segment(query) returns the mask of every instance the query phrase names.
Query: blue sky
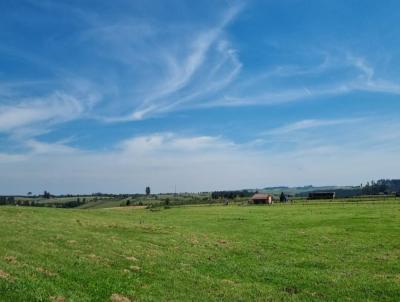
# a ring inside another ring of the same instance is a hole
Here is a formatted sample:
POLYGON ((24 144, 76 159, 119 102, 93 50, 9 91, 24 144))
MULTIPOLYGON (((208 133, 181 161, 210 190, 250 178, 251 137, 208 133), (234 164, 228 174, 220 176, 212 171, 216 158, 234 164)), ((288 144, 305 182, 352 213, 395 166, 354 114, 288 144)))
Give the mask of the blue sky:
POLYGON ((356 185, 371 179, 399 177, 400 125, 400 29, 400 3, 396 1, 295 1, 86 1, 8 0, 0 2, 0 170, 0 191, 4 194, 48 191, 56 193, 140 192, 149 184, 155 192, 184 191, 250 188, 280 185, 356 185))

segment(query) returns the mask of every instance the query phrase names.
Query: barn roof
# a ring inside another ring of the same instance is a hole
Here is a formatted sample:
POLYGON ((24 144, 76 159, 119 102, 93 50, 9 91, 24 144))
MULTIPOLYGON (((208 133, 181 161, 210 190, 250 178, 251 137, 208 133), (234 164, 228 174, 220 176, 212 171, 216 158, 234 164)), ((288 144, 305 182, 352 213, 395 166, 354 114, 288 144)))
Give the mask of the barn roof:
POLYGON ((254 200, 267 199, 271 196, 273 195, 268 194, 264 194, 256 193, 258 194, 254 194, 251 199, 254 200))

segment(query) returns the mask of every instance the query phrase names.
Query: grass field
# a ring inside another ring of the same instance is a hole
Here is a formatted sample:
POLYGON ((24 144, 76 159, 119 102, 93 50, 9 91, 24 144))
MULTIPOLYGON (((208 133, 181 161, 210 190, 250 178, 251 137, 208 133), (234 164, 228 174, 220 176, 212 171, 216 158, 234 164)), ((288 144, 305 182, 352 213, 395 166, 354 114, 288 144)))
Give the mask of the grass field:
POLYGON ((400 293, 400 203, 390 201, 373 203, 330 203, 263 206, 195 206, 156 210, 138 209, 130 207, 110 209, 86 210, 21 207, 0 207, 0 301, 222 301, 399 301, 400 293))

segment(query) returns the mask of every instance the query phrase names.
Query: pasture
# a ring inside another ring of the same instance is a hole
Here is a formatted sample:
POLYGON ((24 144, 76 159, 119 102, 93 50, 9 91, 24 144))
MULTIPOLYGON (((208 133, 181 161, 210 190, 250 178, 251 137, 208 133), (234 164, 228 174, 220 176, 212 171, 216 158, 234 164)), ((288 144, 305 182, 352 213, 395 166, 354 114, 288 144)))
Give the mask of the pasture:
POLYGON ((152 209, 128 207, 89 210, 24 207, 0 207, 0 301, 7 301, 227 301, 398 301, 400 296, 400 203, 391 200, 384 202, 286 204, 270 206, 188 206, 152 209))

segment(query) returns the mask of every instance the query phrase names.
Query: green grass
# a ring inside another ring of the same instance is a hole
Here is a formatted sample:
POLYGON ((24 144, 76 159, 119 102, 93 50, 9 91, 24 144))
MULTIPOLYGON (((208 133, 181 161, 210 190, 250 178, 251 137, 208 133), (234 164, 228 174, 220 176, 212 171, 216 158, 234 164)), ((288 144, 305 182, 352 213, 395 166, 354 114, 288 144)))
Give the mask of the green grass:
POLYGON ((331 203, 260 206, 193 206, 155 210, 124 208, 89 210, 18 207, 0 207, 0 301, 51 301, 50 297, 64 297, 66 301, 110 301, 111 294, 119 294, 133 301, 398 301, 400 296, 400 204, 394 201, 370 203, 331 203))

